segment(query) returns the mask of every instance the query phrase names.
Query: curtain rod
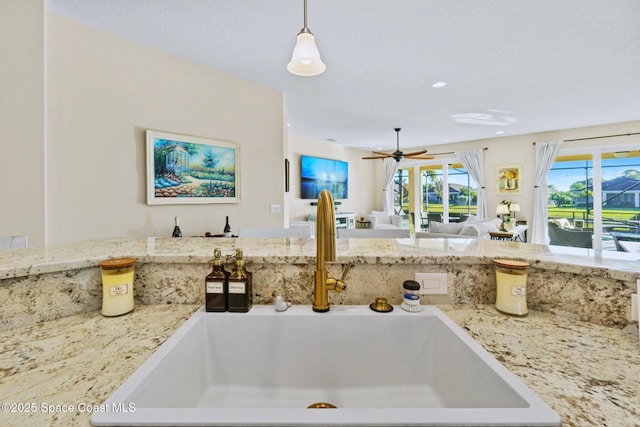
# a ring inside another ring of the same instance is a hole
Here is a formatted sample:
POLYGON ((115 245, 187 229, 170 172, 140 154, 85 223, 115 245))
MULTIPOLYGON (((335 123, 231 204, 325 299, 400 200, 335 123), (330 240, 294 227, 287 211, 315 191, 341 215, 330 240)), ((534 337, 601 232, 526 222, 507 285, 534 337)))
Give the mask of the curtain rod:
MULTIPOLYGON (((616 137, 627 136, 640 135, 640 131, 635 133, 631 133, 621 134, 610 135, 591 137, 580 138, 570 139, 563 140, 563 142, 571 142, 588 140, 599 139, 616 137)), ((537 142, 533 142, 534 146, 537 142)))
MULTIPOLYGON (((454 154, 457 152, 448 152, 434 153, 430 153, 427 151, 426 155, 436 156, 439 155, 443 155, 454 154)), ((488 150, 488 147, 484 147, 481 149, 485 151, 488 150)), ((466 151, 468 150, 464 150, 462 151, 466 151)))
POLYGON ((616 137, 625 136, 640 135, 640 131, 635 133, 619 134, 614 135, 610 135, 593 137, 582 138, 570 139, 564 141, 566 142, 570 142, 586 140, 598 139, 616 137))

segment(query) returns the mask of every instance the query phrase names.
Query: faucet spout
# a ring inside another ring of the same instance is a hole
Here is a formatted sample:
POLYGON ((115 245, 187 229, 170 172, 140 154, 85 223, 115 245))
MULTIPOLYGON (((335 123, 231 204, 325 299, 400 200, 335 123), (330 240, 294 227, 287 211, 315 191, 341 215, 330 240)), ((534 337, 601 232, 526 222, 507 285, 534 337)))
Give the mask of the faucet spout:
POLYGON ((315 272, 315 278, 314 295, 312 309, 317 312, 325 312, 329 311, 330 307, 328 300, 328 291, 341 292, 345 286, 343 280, 330 279, 327 277, 326 262, 332 262, 336 260, 336 229, 334 203, 330 192, 326 190, 322 190, 318 196, 316 226, 317 264, 315 272))

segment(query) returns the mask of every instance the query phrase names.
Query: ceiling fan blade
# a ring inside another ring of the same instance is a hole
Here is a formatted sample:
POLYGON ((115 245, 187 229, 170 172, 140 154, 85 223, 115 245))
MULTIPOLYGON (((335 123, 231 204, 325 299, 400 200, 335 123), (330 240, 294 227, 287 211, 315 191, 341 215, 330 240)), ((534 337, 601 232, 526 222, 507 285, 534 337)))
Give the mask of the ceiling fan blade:
POLYGON ((362 157, 362 159, 383 159, 388 158, 393 156, 385 155, 387 156, 372 156, 362 157))
POLYGON ((414 152, 405 153, 404 156, 407 157, 411 156, 420 155, 425 153, 428 151, 423 149, 424 150, 412 151, 414 152))
POLYGON ((405 158, 415 159, 424 160, 430 160, 435 158, 435 156, 430 156, 412 155, 405 155, 405 158))
POLYGON ((393 154, 389 153, 382 152, 373 151, 371 152, 377 155, 391 157, 392 155, 393 154))

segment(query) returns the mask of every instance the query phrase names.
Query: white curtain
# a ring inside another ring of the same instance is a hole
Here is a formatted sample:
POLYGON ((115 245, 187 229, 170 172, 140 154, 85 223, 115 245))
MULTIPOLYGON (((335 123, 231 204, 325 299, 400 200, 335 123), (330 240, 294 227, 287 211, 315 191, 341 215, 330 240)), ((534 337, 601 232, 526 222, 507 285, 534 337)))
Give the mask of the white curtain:
POLYGON ((385 174, 385 178, 383 190, 383 208, 384 212, 390 215, 394 214, 393 209, 394 201, 393 192, 393 188, 394 178, 399 168, 399 163, 392 158, 385 158, 384 161, 385 174))
POLYGON ((456 157, 461 161, 464 167, 474 180, 478 186, 477 193, 477 209, 476 216, 480 219, 488 219, 487 202, 487 198, 484 180, 484 165, 483 156, 484 152, 483 148, 478 150, 474 150, 458 152, 455 153, 456 157))
POLYGON ((536 142, 535 147, 535 181, 534 186, 533 209, 532 227, 529 236, 530 242, 536 244, 548 244, 549 240, 548 234, 547 211, 547 175, 556 157, 562 143, 562 141, 554 141, 550 142, 536 142))

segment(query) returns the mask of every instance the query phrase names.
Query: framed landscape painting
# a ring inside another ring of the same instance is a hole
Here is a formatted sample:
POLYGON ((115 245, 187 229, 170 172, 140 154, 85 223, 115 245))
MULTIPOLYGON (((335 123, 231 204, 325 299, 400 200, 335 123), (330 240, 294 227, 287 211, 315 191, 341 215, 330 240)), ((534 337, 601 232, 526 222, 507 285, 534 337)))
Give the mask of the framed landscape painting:
POLYGON ((240 199, 240 145, 231 142, 151 130, 146 130, 147 182, 147 204, 194 204, 217 203, 238 203, 240 199))
POLYGON ((497 190, 498 194, 521 194, 521 166, 499 166, 497 169, 497 190))

